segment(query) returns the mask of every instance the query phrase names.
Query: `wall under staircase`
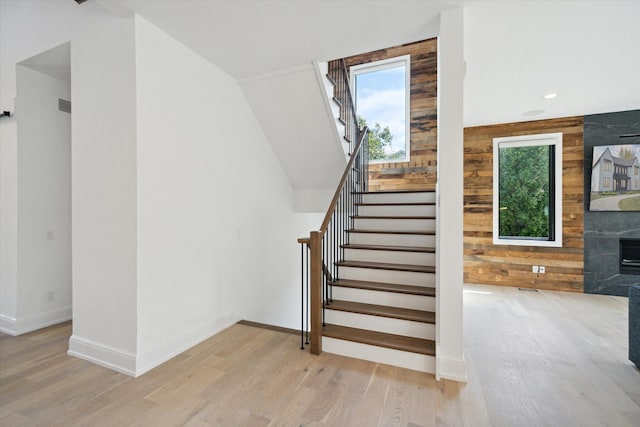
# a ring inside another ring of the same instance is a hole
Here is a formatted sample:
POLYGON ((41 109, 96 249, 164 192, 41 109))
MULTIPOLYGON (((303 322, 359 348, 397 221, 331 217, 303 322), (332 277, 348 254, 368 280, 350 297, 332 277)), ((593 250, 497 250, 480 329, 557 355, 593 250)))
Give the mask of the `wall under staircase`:
POLYGON ((270 143, 294 190, 294 205, 298 211, 319 212, 326 210, 347 162, 346 157, 329 110, 324 82, 320 82, 316 63, 250 79, 238 81, 253 111, 270 143))

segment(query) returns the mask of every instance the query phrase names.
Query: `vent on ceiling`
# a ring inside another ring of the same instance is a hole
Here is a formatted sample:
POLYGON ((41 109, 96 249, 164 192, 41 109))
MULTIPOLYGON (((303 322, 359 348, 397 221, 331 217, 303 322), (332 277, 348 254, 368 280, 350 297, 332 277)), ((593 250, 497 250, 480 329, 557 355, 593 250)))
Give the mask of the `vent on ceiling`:
POLYGON ((67 100, 61 99, 59 97, 58 102, 58 107, 59 111, 65 112, 67 113, 71 113, 71 102, 67 100))

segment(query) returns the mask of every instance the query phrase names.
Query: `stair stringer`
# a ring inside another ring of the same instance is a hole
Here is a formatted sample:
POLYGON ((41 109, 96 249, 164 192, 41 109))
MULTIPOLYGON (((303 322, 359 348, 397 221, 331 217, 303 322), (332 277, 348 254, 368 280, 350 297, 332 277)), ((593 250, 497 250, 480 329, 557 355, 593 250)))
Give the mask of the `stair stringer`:
POLYGON ((349 144, 345 141, 343 137, 346 131, 345 126, 339 119, 340 111, 338 106, 334 101, 334 86, 327 77, 328 73, 328 62, 313 61, 313 64, 318 82, 325 96, 324 95, 325 106, 328 114, 334 126, 336 139, 347 159, 349 156, 349 144))

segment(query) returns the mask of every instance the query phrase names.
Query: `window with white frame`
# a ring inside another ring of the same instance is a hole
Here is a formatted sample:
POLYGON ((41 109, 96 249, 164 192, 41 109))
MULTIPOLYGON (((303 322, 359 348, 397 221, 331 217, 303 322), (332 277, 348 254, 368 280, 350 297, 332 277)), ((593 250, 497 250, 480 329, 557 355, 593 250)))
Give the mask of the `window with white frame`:
POLYGON ((493 139, 493 244, 562 247, 562 133, 543 134, 500 138, 493 139))
POLYGON ((410 109, 410 55, 397 57, 350 67, 352 91, 355 100, 355 107, 359 125, 367 125, 370 131, 369 138, 369 163, 409 162, 410 152, 410 109))

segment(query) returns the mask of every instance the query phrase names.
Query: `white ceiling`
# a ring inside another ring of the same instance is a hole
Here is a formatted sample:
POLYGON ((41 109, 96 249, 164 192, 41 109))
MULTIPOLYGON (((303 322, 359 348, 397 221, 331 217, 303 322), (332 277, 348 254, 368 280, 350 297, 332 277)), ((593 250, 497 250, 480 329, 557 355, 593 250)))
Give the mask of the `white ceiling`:
POLYGON ((504 123, 635 109, 640 108, 640 1, 608 1, 468 1, 465 7, 465 57, 467 68, 464 90, 464 126, 504 123), (545 110, 541 115, 526 117, 521 114, 533 110, 545 110), (555 99, 543 100, 544 95, 551 92, 559 94, 555 99))
POLYGON ((466 64, 464 124, 470 126, 635 109, 640 107, 640 0, 579 1, 575 0, 511 0, 491 1, 481 0, 415 1, 393 0, 296 0, 96 0, 115 14, 136 12, 240 81, 309 64, 313 60, 326 60, 433 37, 438 34, 439 15, 442 10, 465 6, 465 54, 466 64), (542 114, 532 117, 521 116, 524 111, 545 110, 542 114), (552 90, 560 95, 552 100, 544 100, 543 95, 552 90))
POLYGON ((23 61, 18 64, 69 83, 71 82, 70 44, 70 41, 61 45, 43 52, 23 61))

